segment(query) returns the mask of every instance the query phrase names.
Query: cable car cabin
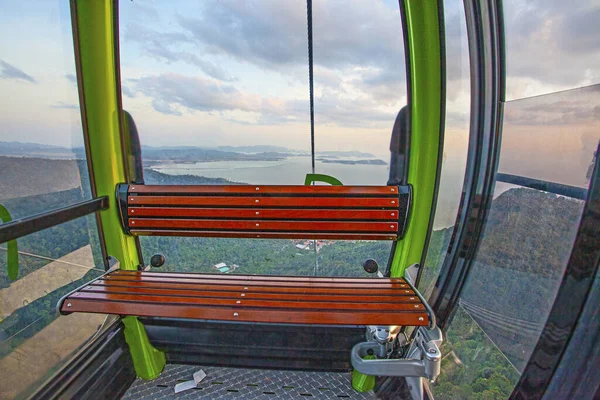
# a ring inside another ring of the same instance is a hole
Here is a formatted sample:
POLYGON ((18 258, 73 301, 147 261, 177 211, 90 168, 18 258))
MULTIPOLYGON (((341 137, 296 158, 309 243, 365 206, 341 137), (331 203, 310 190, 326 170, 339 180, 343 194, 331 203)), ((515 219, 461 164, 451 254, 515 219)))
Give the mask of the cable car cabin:
POLYGON ((60 399, 249 398, 516 399, 597 398, 600 389, 598 328, 600 238, 599 83, 592 72, 600 52, 593 29, 573 31, 598 9, 587 0, 568 10, 553 3, 522 8, 508 2, 471 0, 318 2, 217 1, 194 4, 70 0, 57 3, 16 2, 3 8, 4 36, 19 39, 0 47, 0 92, 5 98, 0 115, 0 305, 0 398, 60 399))

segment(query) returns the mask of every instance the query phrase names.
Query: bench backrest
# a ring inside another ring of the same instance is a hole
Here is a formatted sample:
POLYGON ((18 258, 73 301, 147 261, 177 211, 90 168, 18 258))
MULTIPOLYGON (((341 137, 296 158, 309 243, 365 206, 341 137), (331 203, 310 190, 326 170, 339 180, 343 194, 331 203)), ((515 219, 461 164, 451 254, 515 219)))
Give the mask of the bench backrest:
POLYGON ((251 185, 220 185, 186 186, 121 184, 117 190, 123 227, 131 235, 191 236, 208 237, 318 239, 351 240, 395 240, 402 236, 405 229, 410 199, 409 187, 401 186, 295 186, 251 185))

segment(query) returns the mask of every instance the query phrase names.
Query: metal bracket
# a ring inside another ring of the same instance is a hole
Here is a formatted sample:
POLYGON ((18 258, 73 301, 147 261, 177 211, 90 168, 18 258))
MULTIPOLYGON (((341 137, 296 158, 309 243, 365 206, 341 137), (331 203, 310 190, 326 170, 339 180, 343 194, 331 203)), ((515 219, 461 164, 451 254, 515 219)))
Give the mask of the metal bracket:
POLYGON ((405 279, 424 304, 430 315, 430 325, 418 327, 415 333, 414 338, 403 358, 387 358, 391 354, 395 343, 398 337, 399 327, 391 326, 367 326, 367 342, 359 343, 354 346, 351 352, 351 362, 355 370, 366 375, 383 376, 392 376, 405 377, 413 398, 418 399, 423 399, 423 377, 433 382, 440 373, 441 365, 441 354, 440 347, 443 341, 443 336, 441 331, 436 325, 435 315, 427 303, 413 285, 409 276, 405 279), (375 354, 378 359, 362 359, 369 354, 375 354))
POLYGON ((406 358, 398 359, 379 359, 365 360, 362 358, 369 354, 369 349, 375 354, 380 353, 380 343, 373 341, 360 343, 354 346, 351 353, 351 361, 355 370, 367 375, 384 376, 423 377, 431 381, 435 380, 440 373, 441 355, 439 347, 442 341, 442 332, 436 327, 431 330, 424 327, 420 327, 415 338, 408 351, 406 358))

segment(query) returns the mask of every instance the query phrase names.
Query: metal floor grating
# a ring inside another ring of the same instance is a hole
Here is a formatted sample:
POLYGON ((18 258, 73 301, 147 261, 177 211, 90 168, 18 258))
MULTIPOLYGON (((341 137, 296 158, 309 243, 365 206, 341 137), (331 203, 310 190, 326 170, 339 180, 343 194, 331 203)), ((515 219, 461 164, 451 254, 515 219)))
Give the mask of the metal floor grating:
POLYGON ((153 381, 144 381, 138 378, 123 396, 123 400, 170 399, 258 399, 263 400, 286 399, 376 399, 372 393, 358 393, 352 389, 350 373, 283 371, 256 369, 226 368, 218 367, 168 364, 160 377, 153 381), (197 388, 175 394, 174 387, 177 383, 192 380, 192 374, 201 368, 207 375, 197 388))

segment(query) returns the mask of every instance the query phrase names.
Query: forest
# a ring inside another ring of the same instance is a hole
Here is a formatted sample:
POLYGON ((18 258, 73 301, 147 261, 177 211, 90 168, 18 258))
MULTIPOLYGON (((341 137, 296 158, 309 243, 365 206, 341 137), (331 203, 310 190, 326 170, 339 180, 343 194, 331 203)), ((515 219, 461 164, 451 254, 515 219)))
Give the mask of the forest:
MULTIPOLYGON (((494 201, 472 271, 443 346, 444 358, 440 377, 433 387, 436 397, 442 399, 500 399, 508 397, 527 359, 531 344, 535 344, 546 310, 550 306, 565 265, 581 211, 582 202, 529 189, 511 189, 497 197, 494 201)), ((391 242, 354 241, 326 242, 317 254, 313 249, 300 250, 292 240, 268 240, 155 237, 141 237, 143 257, 147 263, 153 253, 163 253, 167 260, 163 269, 171 271, 215 272, 212 266, 221 262, 238 266, 236 273, 252 274, 313 275, 318 264, 318 276, 367 276, 360 265, 368 258, 375 258, 384 270, 389 257, 391 242)), ((14 350, 18 345, 56 319, 55 304, 61 296, 99 274, 99 270, 91 270, 85 276, 18 309, 0 322, 0 358, 14 350)), ((19 250, 56 259, 88 244, 92 246, 96 267, 103 269, 93 215, 47 229, 18 240, 19 250)), ((2 203, 18 218, 46 209, 58 207, 88 198, 80 188, 52 193, 6 200, 2 203)), ((426 297, 430 294, 442 265, 452 234, 452 227, 433 231, 420 286, 426 297)), ((222 184, 228 181, 183 175, 174 177, 149 170, 145 170, 147 183, 200 184, 222 184)), ((21 256, 19 279, 47 264, 50 260, 21 256)), ((10 283, 3 268, 0 272, 0 289, 8 287, 10 283)), ((4 266, 6 253, 0 250, 0 261, 4 266)))

